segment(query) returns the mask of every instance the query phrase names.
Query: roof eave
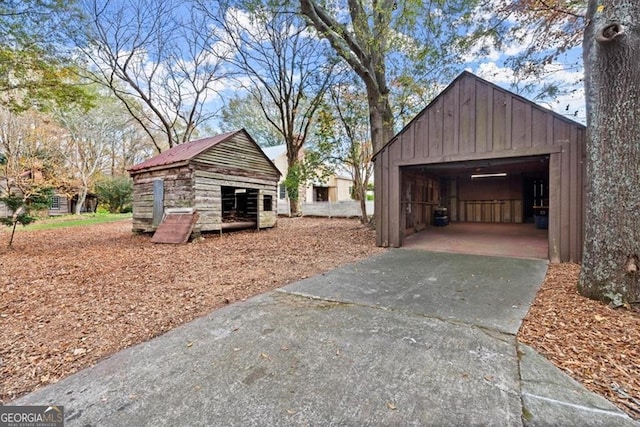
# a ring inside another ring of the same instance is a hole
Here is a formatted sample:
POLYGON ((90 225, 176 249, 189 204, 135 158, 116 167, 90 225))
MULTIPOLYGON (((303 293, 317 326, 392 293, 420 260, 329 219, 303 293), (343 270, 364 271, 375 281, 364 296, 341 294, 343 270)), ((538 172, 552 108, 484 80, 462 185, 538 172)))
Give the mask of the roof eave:
POLYGON ((136 175, 141 173, 150 172, 178 167, 188 165, 191 161, 191 159, 170 163, 164 165, 160 165, 144 168, 134 170, 130 169, 128 171, 131 176, 136 175))

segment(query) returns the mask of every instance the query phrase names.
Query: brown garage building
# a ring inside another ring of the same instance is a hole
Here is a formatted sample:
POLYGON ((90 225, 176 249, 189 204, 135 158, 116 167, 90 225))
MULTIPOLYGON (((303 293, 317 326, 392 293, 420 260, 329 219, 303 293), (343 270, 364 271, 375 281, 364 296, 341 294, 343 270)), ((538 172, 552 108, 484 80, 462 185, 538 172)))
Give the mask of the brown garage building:
POLYGON ((451 222, 534 223, 540 228, 548 226, 549 258, 552 262, 581 260, 583 239, 585 127, 577 123, 467 72, 463 72, 398 134, 375 154, 375 210, 378 246, 402 247, 404 237, 433 225, 435 208, 444 206, 451 222))

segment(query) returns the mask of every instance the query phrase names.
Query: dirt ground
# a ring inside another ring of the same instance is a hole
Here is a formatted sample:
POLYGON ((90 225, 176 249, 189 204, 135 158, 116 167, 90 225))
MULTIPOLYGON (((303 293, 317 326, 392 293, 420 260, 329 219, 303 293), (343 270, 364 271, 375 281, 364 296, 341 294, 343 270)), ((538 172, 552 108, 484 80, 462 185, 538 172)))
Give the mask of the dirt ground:
MULTIPOLYGON (((132 235, 130 220, 100 225, 18 233, 11 251, 6 248, 7 233, 0 231, 0 403, 4 403, 94 364, 109 354, 154 337, 219 307, 381 252, 374 244, 374 232, 355 220, 308 218, 280 219, 276 228, 259 232, 245 231, 219 235, 206 235, 203 240, 179 246, 151 244, 149 235, 132 235)), ((530 345, 589 388, 605 396, 635 418, 640 417, 640 315, 626 310, 615 310, 576 295, 575 288, 579 266, 571 264, 551 265, 547 278, 518 336, 519 340, 530 345)))

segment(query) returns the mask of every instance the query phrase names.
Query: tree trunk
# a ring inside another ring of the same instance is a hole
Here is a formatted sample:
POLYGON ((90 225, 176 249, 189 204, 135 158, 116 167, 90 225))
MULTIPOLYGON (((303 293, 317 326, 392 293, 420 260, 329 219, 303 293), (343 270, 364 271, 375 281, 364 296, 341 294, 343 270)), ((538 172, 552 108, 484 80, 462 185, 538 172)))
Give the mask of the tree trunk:
POLYGON ((78 215, 82 212, 82 208, 85 202, 88 191, 86 187, 82 187, 78 195, 78 199, 75 207, 75 211, 74 214, 78 215))
POLYGON ((587 175, 584 255, 579 285, 580 293, 590 298, 617 303, 637 304, 640 300, 640 26, 640 3, 636 0, 590 0, 587 15, 588 26, 585 31, 584 44, 585 85, 587 108, 587 175))
POLYGON ((10 240, 9 238, 8 247, 11 248, 12 248, 12 244, 13 242, 17 224, 17 221, 14 221, 11 231, 10 240))
POLYGON ((389 101, 389 94, 381 93, 375 87, 369 88, 368 86, 367 90, 370 118, 370 130, 374 153, 381 149, 394 135, 394 119, 392 110, 389 101))
POLYGON ((368 224, 369 220, 366 205, 366 190, 364 191, 360 191, 360 201, 361 215, 360 222, 363 224, 368 224))
POLYGON ((358 200, 360 204, 361 212, 360 222, 363 224, 368 224, 368 218, 366 206, 366 191, 367 183, 363 182, 363 175, 358 164, 355 158, 357 156, 353 156, 354 163, 353 168, 353 174, 354 188, 352 196, 358 200))
POLYGON ((287 194, 289 198, 290 216, 293 217, 301 216, 300 205, 299 200, 300 202, 300 184, 299 173, 295 170, 298 166, 300 149, 301 145, 299 140, 291 138, 287 139, 287 152, 288 174, 286 178, 287 194), (291 189, 287 186, 294 184, 295 188, 291 189))

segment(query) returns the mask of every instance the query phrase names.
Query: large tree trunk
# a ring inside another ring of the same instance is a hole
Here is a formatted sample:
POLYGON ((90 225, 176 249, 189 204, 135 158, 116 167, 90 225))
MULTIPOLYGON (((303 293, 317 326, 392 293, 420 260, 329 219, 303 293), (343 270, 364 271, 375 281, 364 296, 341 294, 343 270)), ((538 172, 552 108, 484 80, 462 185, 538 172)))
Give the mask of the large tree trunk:
POLYGON ((584 252, 579 287, 580 293, 593 299, 633 304, 640 303, 640 26, 640 2, 636 0, 590 0, 584 42, 585 83, 587 107, 587 193, 584 252))
POLYGON ((80 191, 78 195, 78 199, 76 204, 74 213, 75 215, 79 215, 82 213, 82 209, 84 205, 88 191, 86 187, 84 187, 80 189, 80 191))
POLYGON ((294 171, 299 165, 300 150, 302 145, 299 139, 289 138, 287 141, 287 152, 288 174, 286 178, 287 184, 287 194, 289 198, 289 212, 291 217, 301 216, 302 214, 300 207, 300 192, 301 184, 299 178, 299 173, 294 171), (289 185, 294 185, 296 188, 289 188, 289 185))
POLYGON ((381 93, 377 87, 367 87, 370 118, 370 130, 374 153, 381 149, 394 135, 394 119, 392 110, 389 101, 388 93, 381 93))

